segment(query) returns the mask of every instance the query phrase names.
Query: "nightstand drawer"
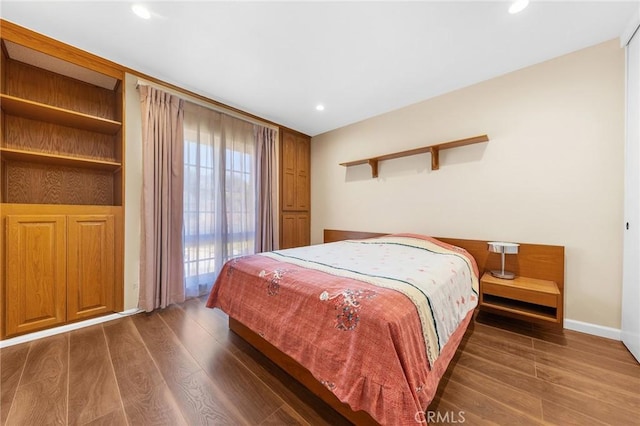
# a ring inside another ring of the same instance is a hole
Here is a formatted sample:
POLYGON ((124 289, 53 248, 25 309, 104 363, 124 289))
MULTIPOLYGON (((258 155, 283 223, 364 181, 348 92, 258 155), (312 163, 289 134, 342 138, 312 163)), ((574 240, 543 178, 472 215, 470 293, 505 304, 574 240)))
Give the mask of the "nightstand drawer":
POLYGON ((548 293, 501 284, 482 281, 482 295, 487 294, 534 304, 544 306, 553 307, 557 307, 558 303, 558 294, 548 293))

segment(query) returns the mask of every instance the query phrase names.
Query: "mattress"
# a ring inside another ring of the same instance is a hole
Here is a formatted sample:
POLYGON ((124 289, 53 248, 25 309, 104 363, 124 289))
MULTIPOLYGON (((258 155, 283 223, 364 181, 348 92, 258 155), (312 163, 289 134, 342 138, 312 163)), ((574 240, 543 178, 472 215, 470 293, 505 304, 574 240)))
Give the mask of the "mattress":
POLYGON ((364 410, 381 424, 414 424, 416 417, 427 408, 435 393, 438 383, 462 336, 478 300, 478 270, 474 259, 464 250, 426 236, 410 234, 395 234, 372 239, 343 241, 240 257, 227 262, 212 289, 206 306, 220 308, 306 368, 341 401, 347 404, 355 411, 364 410))

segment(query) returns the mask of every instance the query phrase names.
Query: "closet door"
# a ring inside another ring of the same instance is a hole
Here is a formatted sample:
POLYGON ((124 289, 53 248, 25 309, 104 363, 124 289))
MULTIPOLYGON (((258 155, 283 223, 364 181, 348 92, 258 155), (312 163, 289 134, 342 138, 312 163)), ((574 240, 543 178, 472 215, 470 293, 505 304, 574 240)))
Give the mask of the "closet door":
POLYGON ((310 245, 310 137, 284 129, 280 129, 281 142, 280 173, 280 186, 279 190, 280 198, 280 249, 310 245))
POLYGON ((627 46, 627 86, 625 173, 625 220, 623 270, 622 315, 621 325, 623 342, 635 357, 640 361, 640 35, 637 31, 627 46))

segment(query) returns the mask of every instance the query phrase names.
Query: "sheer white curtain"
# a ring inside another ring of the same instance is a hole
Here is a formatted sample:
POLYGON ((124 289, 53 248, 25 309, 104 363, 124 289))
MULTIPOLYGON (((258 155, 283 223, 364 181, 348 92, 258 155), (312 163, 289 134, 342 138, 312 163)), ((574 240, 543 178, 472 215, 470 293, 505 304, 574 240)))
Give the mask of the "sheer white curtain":
POLYGON ((255 253, 256 199, 256 146, 253 124, 186 101, 184 117, 184 245, 185 289, 187 297, 207 294, 223 264, 230 258, 255 253))

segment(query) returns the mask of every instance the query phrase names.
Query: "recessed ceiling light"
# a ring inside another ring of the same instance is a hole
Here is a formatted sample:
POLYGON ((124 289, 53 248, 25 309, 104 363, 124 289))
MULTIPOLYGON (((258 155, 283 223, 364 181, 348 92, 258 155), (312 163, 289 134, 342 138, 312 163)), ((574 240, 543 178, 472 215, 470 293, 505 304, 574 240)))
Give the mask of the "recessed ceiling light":
POLYGON ((131 8, 134 13, 139 17, 143 19, 147 20, 151 18, 151 14, 148 9, 144 6, 139 4, 133 4, 131 8))
POLYGON ((520 12, 525 9, 528 5, 529 4, 529 0, 515 0, 509 8, 509 13, 512 14, 516 14, 520 12))
POLYGON ((316 106, 316 110, 319 111, 323 111, 325 109, 324 105, 320 104, 319 104, 316 106))

